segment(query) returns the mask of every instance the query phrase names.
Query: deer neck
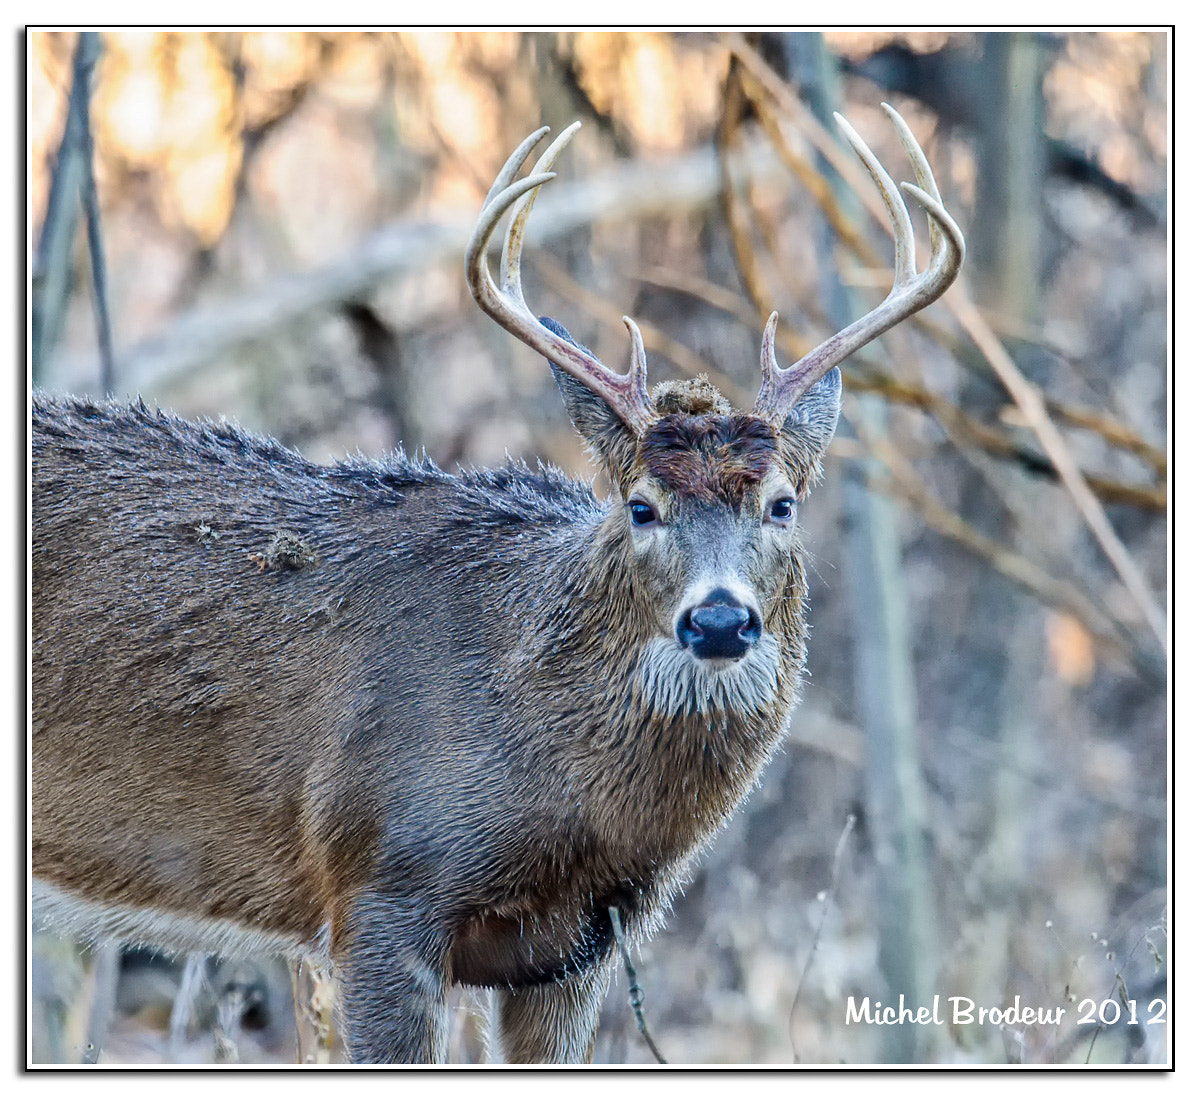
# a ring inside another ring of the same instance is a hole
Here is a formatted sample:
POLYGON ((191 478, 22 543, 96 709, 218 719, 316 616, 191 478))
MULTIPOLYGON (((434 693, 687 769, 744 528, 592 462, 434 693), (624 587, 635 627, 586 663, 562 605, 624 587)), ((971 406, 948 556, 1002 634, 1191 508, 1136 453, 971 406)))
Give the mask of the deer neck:
MULTIPOLYGON (((627 554, 615 543, 621 532, 612 521, 560 535, 553 547, 555 582, 531 569, 524 577, 530 609, 521 642, 513 647, 502 673, 503 691, 514 715, 553 727, 560 758, 575 783, 589 790, 582 800, 593 806, 590 826, 609 846, 633 844, 638 855, 655 859, 687 854, 737 807, 782 739, 804 661, 804 625, 799 613, 774 621, 776 628, 739 664, 715 672, 647 623, 650 617, 639 609, 627 554), (623 820, 654 818, 654 827, 635 835, 622 832, 623 820)), ((782 603, 799 606, 803 589, 782 603)))

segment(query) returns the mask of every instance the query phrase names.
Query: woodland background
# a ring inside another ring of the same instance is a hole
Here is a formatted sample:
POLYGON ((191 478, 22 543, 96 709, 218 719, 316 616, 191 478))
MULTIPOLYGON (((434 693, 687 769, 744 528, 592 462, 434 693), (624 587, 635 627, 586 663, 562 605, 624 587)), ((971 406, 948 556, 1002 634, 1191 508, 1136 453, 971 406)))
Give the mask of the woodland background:
MULTIPOLYGON (((893 254, 871 181, 830 123, 841 110, 898 180, 912 176, 878 102, 900 109, 930 156, 946 205, 967 233, 966 273, 944 300, 845 365, 846 411, 824 480, 800 513, 811 557, 810 677, 787 742, 753 797, 716 841, 665 929, 636 956, 650 1030, 670 1063, 1168 1063, 1172 1024, 1149 1024, 1153 999, 1166 1002, 1169 807, 1169 172, 1173 43, 1168 33, 949 34, 879 31, 832 34, 514 33, 30 33, 28 43, 31 383, 50 390, 141 397, 186 416, 230 417, 323 461, 403 446, 448 466, 497 463, 509 452, 592 476, 542 360, 486 320, 468 299, 460 261, 471 222, 506 153, 537 126, 585 122, 534 212, 525 262, 526 298, 611 363, 625 362, 624 312, 643 326, 653 380, 705 371, 741 407, 757 389, 758 346, 767 313, 781 311, 780 357, 791 359, 883 298, 893 254), (846 1022, 847 998, 894 1004, 900 992, 911 1005, 965 994, 981 1005, 1065 1006, 1060 1025, 877 1026, 846 1022), (108 307, 98 323, 88 224, 101 226, 108 307), (1076 1024, 1085 998, 1111 1000, 1102 1025, 1076 1024), (90 85, 90 127, 69 103, 90 85)), ((291 978, 284 966, 96 949, 38 934, 31 939, 29 1035, 33 1062, 296 1062, 291 978)), ((618 976, 605 1005, 596 1061, 649 1063, 618 976)), ((458 995, 452 1053, 461 1062, 485 1057, 480 999, 458 995)), ((317 1042, 306 1054, 337 1059, 340 1050, 317 1042)))

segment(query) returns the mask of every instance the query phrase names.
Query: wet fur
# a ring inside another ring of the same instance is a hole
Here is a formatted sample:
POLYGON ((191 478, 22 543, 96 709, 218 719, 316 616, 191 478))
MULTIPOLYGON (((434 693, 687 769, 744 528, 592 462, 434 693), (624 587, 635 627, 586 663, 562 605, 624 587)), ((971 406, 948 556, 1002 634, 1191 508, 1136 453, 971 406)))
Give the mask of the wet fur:
MULTIPOLYGON (((731 669, 692 667, 665 647, 657 611, 632 558, 625 507, 598 503, 587 486, 554 470, 520 465, 453 475, 401 456, 325 467, 227 424, 189 423, 154 410, 36 396, 33 405, 33 871, 39 882, 36 918, 161 942, 198 926, 218 943, 329 955, 340 977, 346 1048, 359 1061, 425 1061, 446 1056, 445 987, 454 981, 497 988, 501 1046, 515 1060, 587 1059, 613 950, 607 907, 617 906, 634 937, 652 931, 697 855, 750 789, 782 736, 804 660, 803 572, 798 544, 780 577, 761 650, 731 669)), ((636 444, 589 393, 563 388, 577 425, 620 484, 646 475, 658 453, 696 488, 696 501, 750 495, 759 462, 802 453, 809 440, 770 439, 745 421, 672 423, 659 448, 636 444), (694 438, 704 469, 690 469, 684 439, 694 438)), ((807 484, 818 463, 805 457, 788 475, 807 484)))

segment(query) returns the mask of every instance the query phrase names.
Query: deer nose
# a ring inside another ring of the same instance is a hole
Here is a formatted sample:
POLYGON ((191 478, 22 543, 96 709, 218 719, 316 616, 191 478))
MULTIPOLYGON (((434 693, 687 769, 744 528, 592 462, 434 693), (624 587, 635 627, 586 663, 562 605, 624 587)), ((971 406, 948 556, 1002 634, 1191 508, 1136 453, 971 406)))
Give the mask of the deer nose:
POLYGON ((761 636, 762 622, 759 613, 724 588, 716 588, 700 603, 683 611, 676 624, 676 635, 681 645, 690 650, 696 658, 736 660, 742 658, 761 636))

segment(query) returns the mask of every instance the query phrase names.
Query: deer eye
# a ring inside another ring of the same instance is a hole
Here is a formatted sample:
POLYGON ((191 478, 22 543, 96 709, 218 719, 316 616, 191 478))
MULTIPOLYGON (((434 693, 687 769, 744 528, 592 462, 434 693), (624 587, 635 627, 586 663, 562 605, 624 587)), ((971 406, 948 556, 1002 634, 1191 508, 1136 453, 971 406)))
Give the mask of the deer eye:
POLYGON ((644 527, 658 522, 658 516, 653 506, 641 500, 633 500, 628 504, 632 525, 644 527))
POLYGON ((770 508, 770 518, 773 523, 780 524, 790 523, 794 517, 795 500, 790 498, 782 498, 775 501, 770 508))

